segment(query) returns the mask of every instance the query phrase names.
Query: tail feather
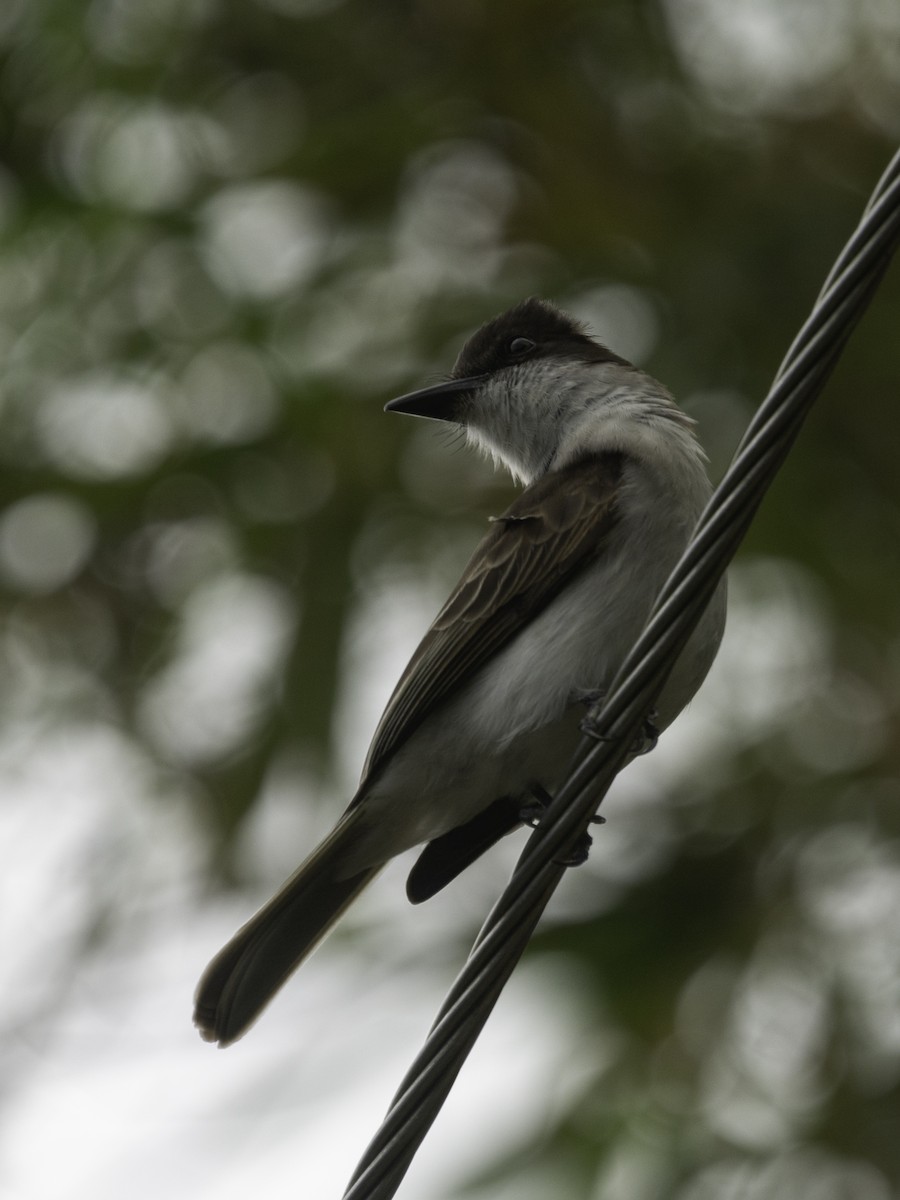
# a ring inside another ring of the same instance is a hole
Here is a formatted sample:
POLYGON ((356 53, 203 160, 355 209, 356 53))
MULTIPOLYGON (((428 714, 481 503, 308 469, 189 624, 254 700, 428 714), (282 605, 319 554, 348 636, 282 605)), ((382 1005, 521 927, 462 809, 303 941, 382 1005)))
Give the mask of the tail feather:
POLYGON ((347 878, 340 878, 340 867, 358 810, 345 818, 268 903, 255 914, 211 961, 199 982, 195 997, 194 1022, 204 1039, 225 1047, 241 1037, 258 1017, 269 1001, 368 883, 379 873, 381 865, 367 868, 347 878))

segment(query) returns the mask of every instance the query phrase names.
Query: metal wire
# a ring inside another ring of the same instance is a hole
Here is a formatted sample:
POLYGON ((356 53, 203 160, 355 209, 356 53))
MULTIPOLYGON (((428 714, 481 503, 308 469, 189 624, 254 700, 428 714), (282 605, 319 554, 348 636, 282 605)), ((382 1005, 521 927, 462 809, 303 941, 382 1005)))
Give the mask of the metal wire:
POLYGON ((420 1144, 429 1129, 563 874, 566 852, 584 831, 626 757, 643 721, 741 541, 763 497, 883 275, 900 238, 900 152, 877 185, 858 226, 828 276, 812 312, 789 349, 766 398, 748 428, 729 469, 701 517, 690 544, 660 594, 643 633, 622 666, 600 710, 593 714, 600 739, 583 738, 567 779, 527 843, 509 883, 487 919, 422 1048, 349 1183, 343 1200, 387 1200, 394 1196, 420 1144))

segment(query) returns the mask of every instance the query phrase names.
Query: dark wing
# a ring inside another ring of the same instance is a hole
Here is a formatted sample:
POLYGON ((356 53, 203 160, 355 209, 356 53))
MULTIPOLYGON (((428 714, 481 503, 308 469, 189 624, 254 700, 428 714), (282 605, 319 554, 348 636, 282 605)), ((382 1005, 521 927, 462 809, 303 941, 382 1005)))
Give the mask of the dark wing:
POLYGON ((543 476, 523 491, 502 517, 496 518, 466 567, 459 582, 412 657, 390 699, 376 731, 363 772, 363 779, 377 771, 435 707, 447 699, 456 687, 467 680, 539 613, 569 578, 600 552, 617 520, 617 498, 622 468, 620 454, 594 456, 543 476))

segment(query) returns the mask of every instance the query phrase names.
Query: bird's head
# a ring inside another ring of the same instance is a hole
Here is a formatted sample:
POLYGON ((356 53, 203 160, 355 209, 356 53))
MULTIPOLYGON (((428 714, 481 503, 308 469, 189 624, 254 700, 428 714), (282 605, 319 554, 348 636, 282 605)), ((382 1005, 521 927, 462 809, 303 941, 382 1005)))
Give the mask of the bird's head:
POLYGON ((570 424, 578 419, 588 395, 605 391, 598 366, 609 363, 621 371, 634 371, 630 364, 588 335, 576 320, 543 300, 530 298, 485 323, 465 342, 447 381, 412 392, 389 402, 385 409, 463 426, 469 440, 527 483, 549 467, 570 424))

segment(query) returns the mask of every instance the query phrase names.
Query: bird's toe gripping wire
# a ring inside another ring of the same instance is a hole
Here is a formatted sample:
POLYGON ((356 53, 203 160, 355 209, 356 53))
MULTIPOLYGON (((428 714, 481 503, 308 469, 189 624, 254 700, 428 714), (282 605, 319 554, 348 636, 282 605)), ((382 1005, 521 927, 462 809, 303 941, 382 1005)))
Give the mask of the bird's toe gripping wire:
MULTIPOLYGON (((640 731, 629 751, 629 757, 639 757, 654 750, 659 740, 658 713, 654 707, 646 716, 641 726, 640 731)), ((605 694, 598 691, 585 692, 578 700, 587 706, 589 710, 582 719, 580 723, 581 732, 598 742, 611 742, 615 739, 599 731, 593 713, 599 708, 605 694)))
MULTIPOLYGON (((520 808, 520 818, 522 823, 532 828, 537 827, 551 803, 553 798, 540 784, 533 784, 530 790, 530 797, 520 808)), ((586 831, 580 835, 570 850, 562 857, 553 860, 558 866, 573 867, 581 865, 587 861, 593 840, 586 831)), ((606 823, 606 818, 596 814, 591 820, 591 824, 600 825, 606 823)))

